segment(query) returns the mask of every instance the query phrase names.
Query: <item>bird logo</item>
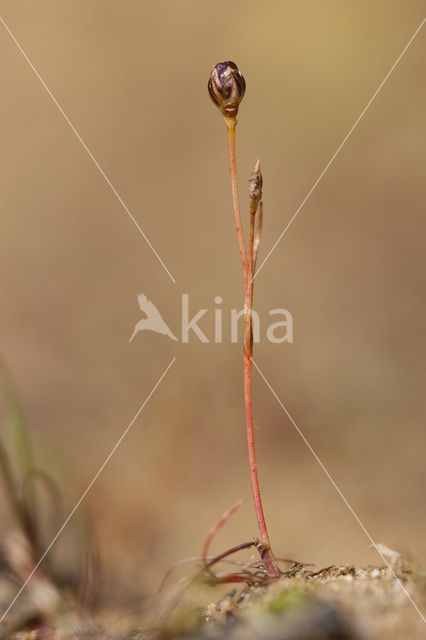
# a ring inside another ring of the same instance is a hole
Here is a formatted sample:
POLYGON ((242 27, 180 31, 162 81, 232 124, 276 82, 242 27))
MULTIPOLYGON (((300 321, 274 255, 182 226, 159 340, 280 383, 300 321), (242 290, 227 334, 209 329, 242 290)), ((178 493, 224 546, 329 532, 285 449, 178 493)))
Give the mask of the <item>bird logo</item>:
POLYGON ((164 335, 166 335, 173 340, 177 341, 178 339, 173 333, 167 324, 166 324, 156 306, 141 292, 138 296, 139 307, 146 316, 146 318, 141 319, 135 326, 133 333, 129 341, 129 344, 139 331, 149 330, 164 335))

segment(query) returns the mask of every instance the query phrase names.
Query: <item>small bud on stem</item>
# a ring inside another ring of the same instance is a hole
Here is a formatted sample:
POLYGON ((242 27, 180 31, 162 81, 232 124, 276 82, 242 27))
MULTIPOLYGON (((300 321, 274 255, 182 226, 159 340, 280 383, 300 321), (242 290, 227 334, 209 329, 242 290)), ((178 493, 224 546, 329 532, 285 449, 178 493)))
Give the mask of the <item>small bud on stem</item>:
POLYGON ((208 84, 208 88, 210 96, 215 105, 219 108, 226 120, 235 120, 237 115, 240 103, 244 95, 246 86, 245 80, 235 63, 231 61, 226 61, 215 65, 212 70, 208 84))
POLYGON ((259 203, 262 198, 262 193, 263 179, 260 167, 260 160, 257 160, 255 167, 253 171, 249 180, 250 213, 255 214, 257 210, 259 203))

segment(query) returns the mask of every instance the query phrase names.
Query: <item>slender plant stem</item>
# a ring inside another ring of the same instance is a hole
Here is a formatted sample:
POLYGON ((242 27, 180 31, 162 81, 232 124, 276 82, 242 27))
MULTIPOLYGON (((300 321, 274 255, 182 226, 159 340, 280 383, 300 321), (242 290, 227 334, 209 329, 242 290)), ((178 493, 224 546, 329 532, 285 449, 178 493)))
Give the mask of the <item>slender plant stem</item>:
POLYGON ((241 220, 238 191, 236 157, 235 132, 236 121, 235 118, 227 118, 228 148, 229 152, 231 179, 233 204, 234 214, 242 266, 244 287, 244 292, 246 293, 248 282, 248 269, 245 245, 244 237, 241 220))
POLYGON ((280 575, 276 559, 270 548, 270 542, 263 510, 258 478, 253 425, 252 396, 252 308, 254 257, 255 215, 250 212, 250 227, 248 261, 241 221, 237 181, 235 141, 235 119, 226 119, 228 127, 228 142, 235 222, 238 238, 243 273, 245 306, 244 323, 244 395, 247 437, 249 458, 250 474, 256 515, 262 543, 261 556, 269 575, 274 576, 280 575))
POLYGON ((253 279, 255 271, 258 253, 262 231, 263 223, 263 204, 262 200, 259 204, 258 214, 258 218, 255 236, 254 241, 253 258, 252 277, 252 285, 253 283, 253 279))
POLYGON ((248 270, 247 287, 245 293, 245 305, 244 324, 245 328, 244 335, 244 352, 250 359, 252 355, 253 345, 252 320, 253 292, 254 255, 255 218, 255 213, 250 212, 250 225, 249 238, 248 261, 248 270))
POLYGON ((221 528, 225 525, 228 520, 242 504, 241 499, 225 511, 221 517, 211 528, 204 543, 201 556, 203 561, 203 563, 207 565, 207 557, 209 548, 211 543, 213 539, 221 528))
POLYGON ((246 418, 246 424, 248 448, 249 456, 250 472, 256 515, 262 542, 264 546, 264 555, 263 559, 267 570, 270 575, 279 575, 279 571, 276 560, 271 551, 269 537, 266 525, 261 498, 258 478, 253 427, 252 397, 251 388, 251 379, 252 363, 251 358, 244 354, 244 391, 246 418))

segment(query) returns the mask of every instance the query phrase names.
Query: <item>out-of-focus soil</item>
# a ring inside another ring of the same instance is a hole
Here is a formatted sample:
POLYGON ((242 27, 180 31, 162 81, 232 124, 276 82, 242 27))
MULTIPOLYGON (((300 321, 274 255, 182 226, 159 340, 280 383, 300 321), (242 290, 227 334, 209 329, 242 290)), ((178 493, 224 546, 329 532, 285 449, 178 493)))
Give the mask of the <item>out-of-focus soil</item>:
POLYGON ((138 613, 123 606, 119 616, 113 606, 104 607, 91 615, 80 616, 62 601, 56 612, 56 619, 51 613, 50 620, 37 628, 37 617, 34 609, 30 630, 19 630, 20 621, 31 620, 31 608, 35 605, 24 598, 4 628, 1 637, 19 640, 56 638, 69 639, 162 640, 190 638, 201 640, 327 640, 415 640, 426 637, 424 613, 426 605, 426 576, 397 553, 383 547, 387 566, 370 566, 360 569, 350 566, 333 566, 313 571, 301 565, 295 565, 277 582, 263 586, 237 586, 218 599, 214 597, 209 604, 205 589, 196 584, 187 589, 183 588, 171 611, 152 617, 148 624, 146 613, 147 607, 141 604, 138 613))

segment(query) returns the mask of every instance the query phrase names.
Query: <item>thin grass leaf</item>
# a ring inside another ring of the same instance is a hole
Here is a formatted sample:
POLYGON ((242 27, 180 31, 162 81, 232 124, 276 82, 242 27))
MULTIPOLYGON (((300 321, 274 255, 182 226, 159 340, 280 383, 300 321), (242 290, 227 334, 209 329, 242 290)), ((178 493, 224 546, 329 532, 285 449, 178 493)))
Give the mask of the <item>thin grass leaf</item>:
POLYGON ((6 449, 0 439, 0 467, 4 482, 5 483, 6 493, 14 509, 16 508, 16 486, 12 468, 9 456, 6 449))
POLYGON ((3 366, 2 384, 7 413, 7 417, 10 427, 16 451, 18 464, 23 478, 34 466, 34 462, 33 451, 29 429, 24 416, 21 404, 9 374, 3 366))

